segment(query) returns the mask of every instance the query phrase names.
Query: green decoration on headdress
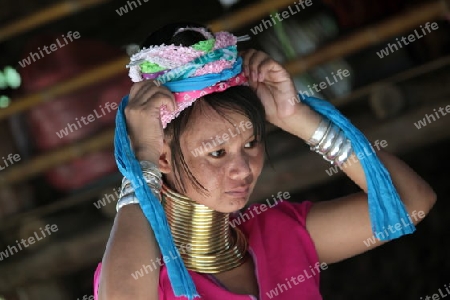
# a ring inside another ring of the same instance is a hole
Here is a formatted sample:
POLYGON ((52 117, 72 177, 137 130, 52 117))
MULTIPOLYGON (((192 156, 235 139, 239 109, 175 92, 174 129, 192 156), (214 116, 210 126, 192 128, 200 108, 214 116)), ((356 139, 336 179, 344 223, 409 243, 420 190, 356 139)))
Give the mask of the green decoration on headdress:
POLYGON ((212 50, 215 44, 215 39, 208 39, 210 40, 201 41, 193 45, 192 44, 192 48, 199 51, 208 52, 212 50))
POLYGON ((140 64, 141 72, 144 73, 154 73, 165 70, 167 68, 162 67, 159 65, 158 64, 146 61, 140 64))

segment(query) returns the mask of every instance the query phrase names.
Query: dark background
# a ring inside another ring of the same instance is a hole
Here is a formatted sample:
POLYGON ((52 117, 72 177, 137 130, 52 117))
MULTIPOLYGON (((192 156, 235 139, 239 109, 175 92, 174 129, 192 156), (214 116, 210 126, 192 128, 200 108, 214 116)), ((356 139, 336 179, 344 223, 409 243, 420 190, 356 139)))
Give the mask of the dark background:
MULTIPOLYGON (((120 17, 116 12, 127 1, 71 1, 72 8, 83 7, 87 2, 95 5, 46 21, 40 21, 29 28, 5 37, 5 30, 13 24, 22 24, 37 12, 46 18, 50 15, 49 9, 66 3, 56 1, 0 0, 0 72, 8 65, 17 69, 23 80, 20 88, 0 88, 0 94, 11 98, 11 105, 0 108, 0 157, 20 153, 21 161, 0 172, 0 253, 19 239, 28 237, 45 224, 57 224, 59 229, 57 233, 0 262, 0 299, 81 299, 92 294, 92 278, 96 265, 101 259, 115 213, 115 202, 98 209, 92 204, 119 185, 121 177, 114 164, 112 145, 113 114, 104 117, 59 140, 54 134, 76 118, 87 115, 104 103, 100 99, 118 102, 131 86, 125 69, 107 77, 111 70, 105 71, 97 82, 88 78, 88 83, 63 95, 53 95, 54 90, 65 82, 125 56, 127 44, 139 43, 154 29, 172 21, 189 20, 212 25, 221 30, 229 30, 238 35, 249 34, 253 40, 238 45, 243 49, 253 47, 266 51, 291 68, 293 61, 309 65, 315 56, 321 61, 303 72, 293 71, 299 89, 305 90, 301 85, 319 83, 339 69, 349 69, 351 76, 316 96, 329 100, 372 140, 386 140, 388 145, 385 150, 396 154, 431 184, 438 196, 437 204, 413 234, 391 242, 379 248, 331 266, 321 273, 321 289, 324 299, 424 299, 450 284, 450 237, 447 233, 448 219, 450 116, 444 116, 419 130, 413 124, 435 110, 450 104, 450 14, 441 0, 442 10, 430 18, 424 18, 434 1, 313 0, 313 5, 279 23, 281 34, 271 27, 256 36, 250 30, 276 11, 270 10, 256 16, 258 6, 279 1, 240 1, 227 9, 217 0, 189 1, 148 1, 120 17), (390 20, 398 20, 401 25, 415 18, 416 22, 407 29, 398 30, 398 24, 383 30, 394 32, 386 37, 379 35, 380 31, 369 31, 373 35, 353 50, 346 50, 331 59, 326 58, 332 49, 346 49, 352 36, 390 20), (39 47, 49 45, 68 31, 79 31, 81 38, 23 68, 17 63, 39 47), (381 59, 375 54, 397 39, 412 33, 426 22, 437 22, 440 28, 381 59), (238 25, 233 17, 246 8, 238 25), (25 109, 21 108, 22 103, 32 103, 25 109)), ((262 201, 279 191, 289 191, 295 201, 325 201, 357 191, 357 187, 340 173, 330 176, 325 172, 330 166, 298 139, 269 126, 268 133, 269 153, 273 168, 267 163, 251 201, 262 201)), ((277 9, 284 11, 293 1, 277 9)))

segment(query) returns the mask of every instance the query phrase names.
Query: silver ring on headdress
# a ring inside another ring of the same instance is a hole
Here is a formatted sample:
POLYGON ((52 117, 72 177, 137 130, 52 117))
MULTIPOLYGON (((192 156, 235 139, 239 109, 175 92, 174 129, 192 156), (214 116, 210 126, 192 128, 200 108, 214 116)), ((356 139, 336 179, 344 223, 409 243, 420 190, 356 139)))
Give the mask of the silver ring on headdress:
POLYGON ((204 28, 191 27, 187 27, 185 28, 180 28, 175 32, 173 36, 177 35, 178 33, 186 31, 186 30, 195 31, 202 34, 206 39, 214 39, 214 36, 204 28))

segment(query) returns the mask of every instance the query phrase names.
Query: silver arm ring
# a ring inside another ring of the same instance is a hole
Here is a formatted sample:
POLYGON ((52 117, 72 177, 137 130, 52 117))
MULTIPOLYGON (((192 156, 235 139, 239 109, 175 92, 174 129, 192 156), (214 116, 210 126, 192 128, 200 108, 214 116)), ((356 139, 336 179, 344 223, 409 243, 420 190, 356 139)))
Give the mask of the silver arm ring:
POLYGON ((340 131, 334 143, 333 142, 333 146, 328 152, 324 157, 325 160, 330 162, 334 161, 340 152, 341 149, 346 140, 346 138, 343 132, 341 131, 340 131))
POLYGON ((330 121, 330 120, 326 118, 322 118, 321 122, 320 122, 318 127, 315 131, 311 138, 307 141, 307 144, 313 147, 318 145, 320 141, 321 141, 328 130, 329 127, 331 122, 330 121))
POLYGON ((339 129, 336 125, 332 124, 331 127, 321 142, 315 147, 315 151, 320 154, 324 155, 330 151, 330 150, 333 145, 335 140, 339 133, 339 129))
POLYGON ((351 141, 347 139, 337 157, 333 162, 339 166, 340 166, 346 162, 347 160, 351 155, 353 151, 351 143, 351 141))

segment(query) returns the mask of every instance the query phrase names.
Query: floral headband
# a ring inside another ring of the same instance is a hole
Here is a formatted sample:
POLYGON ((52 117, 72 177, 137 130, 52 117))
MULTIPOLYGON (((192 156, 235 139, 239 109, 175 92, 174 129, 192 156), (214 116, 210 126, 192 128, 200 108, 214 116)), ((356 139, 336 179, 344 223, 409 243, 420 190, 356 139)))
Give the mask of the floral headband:
POLYGON ((247 84, 247 79, 242 73, 242 61, 237 52, 236 42, 247 40, 248 36, 237 37, 228 32, 219 32, 213 35, 203 28, 180 28, 174 35, 189 30, 201 33, 206 39, 189 47, 173 45, 161 45, 144 48, 139 52, 133 55, 130 62, 127 66, 129 70, 129 76, 133 82, 139 82, 145 80, 154 80, 157 85, 163 84, 172 91, 178 104, 178 110, 172 113, 165 107, 161 107, 161 118, 164 128, 186 108, 190 106, 199 98, 210 93, 223 91, 232 86, 247 84))

